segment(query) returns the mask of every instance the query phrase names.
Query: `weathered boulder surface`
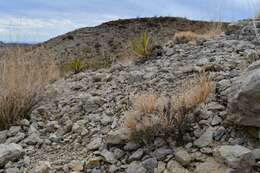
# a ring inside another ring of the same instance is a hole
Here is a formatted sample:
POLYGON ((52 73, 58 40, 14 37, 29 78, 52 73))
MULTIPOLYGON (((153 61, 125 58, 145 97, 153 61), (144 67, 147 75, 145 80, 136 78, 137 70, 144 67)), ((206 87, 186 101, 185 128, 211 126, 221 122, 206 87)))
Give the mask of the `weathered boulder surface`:
POLYGON ((10 144, 0 144, 0 167, 5 166, 5 164, 9 162, 9 161, 13 161, 18 159, 22 156, 23 152, 23 148, 20 145, 12 143, 10 144))
POLYGON ((251 150, 245 147, 238 145, 233 145, 235 146, 229 145, 224 145, 214 149, 214 156, 221 161, 225 163, 230 167, 234 169, 241 170, 243 170, 244 173, 249 173, 252 171, 252 167, 255 163, 255 157, 251 150))
POLYGON ((248 126, 251 126, 260 127, 260 74, 259 61, 257 61, 249 67, 245 73, 239 77, 234 80, 231 89, 229 104, 230 115, 229 120, 230 120, 236 124, 248 126))

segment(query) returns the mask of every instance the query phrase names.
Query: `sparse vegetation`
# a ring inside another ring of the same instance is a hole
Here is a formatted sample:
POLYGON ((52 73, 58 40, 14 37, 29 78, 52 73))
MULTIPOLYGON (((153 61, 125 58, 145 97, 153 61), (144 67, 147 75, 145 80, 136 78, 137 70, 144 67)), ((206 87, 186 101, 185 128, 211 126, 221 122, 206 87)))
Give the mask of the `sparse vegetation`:
POLYGON ((143 58, 148 56, 149 54, 150 56, 151 50, 151 40, 147 32, 143 32, 140 37, 141 38, 136 39, 131 41, 131 45, 134 52, 139 56, 143 58))
POLYGON ((70 70, 73 71, 74 74, 76 74, 84 70, 85 67, 84 64, 83 60, 79 58, 75 58, 77 59, 73 59, 69 65, 70 66, 70 70))
POLYGON ((55 80, 59 76, 59 72, 57 66, 52 62, 54 61, 46 56, 43 58, 38 55, 36 57, 36 52, 32 53, 25 53, 22 49, 16 48, 17 49, 12 48, 3 58, 0 62, 0 129, 3 129, 14 123, 18 120, 27 117, 29 112, 34 105, 39 101, 41 93, 44 88, 50 81, 55 80))
POLYGON ((217 23, 219 22, 215 23, 211 24, 211 25, 207 31, 203 34, 200 36, 206 39, 214 38, 215 37, 221 34, 222 32, 223 34, 224 28, 223 23, 217 23))
POLYGON ((195 43, 198 37, 198 34, 195 33, 190 31, 186 31, 182 32, 177 32, 174 36, 174 43, 179 44, 184 44, 190 42, 195 43))
POLYGON ((204 75, 197 79, 195 83, 190 88, 184 89, 178 94, 169 98, 164 97, 160 98, 153 94, 146 94, 138 96, 135 100, 133 110, 127 113, 123 125, 123 127, 127 129, 129 133, 129 139, 142 141, 146 144, 150 142, 156 137, 160 136, 161 137, 171 136, 175 138, 177 143, 181 144, 183 141, 183 136, 188 129, 189 131, 189 124, 193 119, 193 111, 201 104, 206 102, 208 97, 212 90, 211 81, 204 75))

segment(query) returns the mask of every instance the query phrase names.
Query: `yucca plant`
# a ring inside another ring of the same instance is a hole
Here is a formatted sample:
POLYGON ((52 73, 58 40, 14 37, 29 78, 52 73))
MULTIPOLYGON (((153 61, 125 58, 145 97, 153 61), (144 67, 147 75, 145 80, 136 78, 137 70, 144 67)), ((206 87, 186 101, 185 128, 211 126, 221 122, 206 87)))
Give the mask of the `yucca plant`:
POLYGON ((82 60, 78 58, 77 58, 73 60, 72 61, 70 64, 70 69, 76 74, 82 71, 83 71, 84 67, 84 64, 82 60))
POLYGON ((150 53, 151 52, 150 47, 151 41, 150 37, 149 37, 147 32, 145 30, 145 32, 141 34, 140 38, 136 39, 131 41, 132 48, 135 53, 139 56, 143 57, 147 57, 150 53))

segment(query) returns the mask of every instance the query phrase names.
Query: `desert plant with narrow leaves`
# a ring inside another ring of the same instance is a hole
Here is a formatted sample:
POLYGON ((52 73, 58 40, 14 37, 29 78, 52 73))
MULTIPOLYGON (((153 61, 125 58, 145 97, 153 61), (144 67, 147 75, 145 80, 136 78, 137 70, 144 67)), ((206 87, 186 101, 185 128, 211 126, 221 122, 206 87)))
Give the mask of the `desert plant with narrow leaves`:
POLYGON ((139 38, 131 41, 132 50, 139 56, 141 57, 145 57, 149 56, 149 55, 151 52, 150 47, 151 49, 151 40, 147 32, 143 32, 139 38))
POLYGON ((84 65, 83 60, 82 60, 78 58, 75 59, 74 58, 70 64, 69 63, 71 71, 73 71, 74 74, 76 74, 84 70, 84 65))

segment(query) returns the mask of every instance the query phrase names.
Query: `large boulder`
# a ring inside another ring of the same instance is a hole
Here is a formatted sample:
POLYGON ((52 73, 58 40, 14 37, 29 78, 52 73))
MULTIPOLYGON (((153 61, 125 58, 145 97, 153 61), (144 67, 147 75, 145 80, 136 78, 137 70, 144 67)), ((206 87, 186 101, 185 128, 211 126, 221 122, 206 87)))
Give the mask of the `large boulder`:
MULTIPOLYGON (((238 145, 233 145, 235 146, 229 145, 224 145, 214 149, 213 154, 215 157, 217 159, 222 162, 226 163, 229 167, 238 170, 243 170, 243 173, 251 173, 252 166, 255 164, 255 157, 252 151, 249 149, 245 147, 238 145)), ((239 171, 236 172, 240 173, 239 171)))
POLYGON ((230 94, 229 98, 229 107, 230 113, 229 120, 239 125, 251 126, 260 127, 260 64, 259 66, 260 61, 257 61, 250 66, 245 73, 244 73, 239 77, 234 80, 232 85, 230 94))
POLYGON ((4 165, 10 161, 14 161, 20 158, 23 154, 23 149, 20 145, 12 143, 10 144, 0 144, 0 167, 6 166, 4 165))

